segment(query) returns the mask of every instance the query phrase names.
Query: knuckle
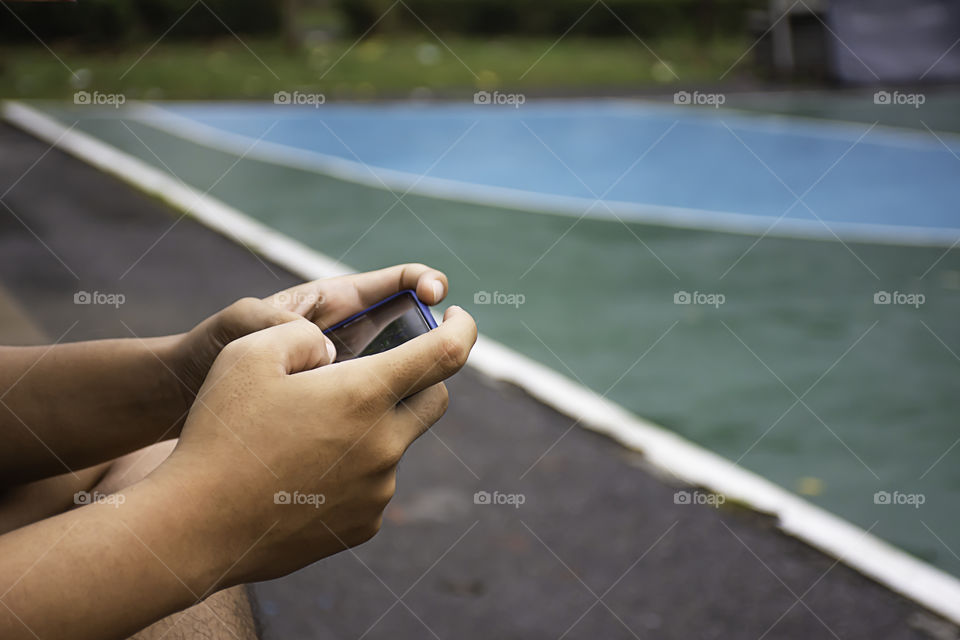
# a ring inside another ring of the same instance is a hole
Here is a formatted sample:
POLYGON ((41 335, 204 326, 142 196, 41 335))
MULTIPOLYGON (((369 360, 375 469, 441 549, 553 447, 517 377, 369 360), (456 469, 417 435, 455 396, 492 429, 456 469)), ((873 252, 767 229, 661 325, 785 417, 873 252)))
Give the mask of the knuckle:
POLYGON ((441 383, 437 386, 437 411, 438 417, 444 415, 449 406, 449 392, 445 384, 441 383))
POLYGON ((218 358, 228 362, 235 363, 240 360, 250 347, 250 340, 242 338, 241 339, 229 342, 222 348, 218 358))
POLYGON ((347 404, 348 409, 355 415, 362 416, 371 416, 383 411, 379 397, 369 389, 367 385, 357 384, 350 384, 344 392, 344 399, 347 404))
POLYGON ((421 392, 422 396, 422 405, 415 412, 424 423, 424 430, 441 418, 445 413, 449 405, 449 393, 446 387, 443 383, 437 383, 428 389, 421 392))
POLYGON ((440 343, 439 348, 439 360, 441 368, 446 372, 453 373, 457 371, 465 365, 467 358, 469 352, 461 342, 450 336, 445 336, 440 343))
POLYGON ((229 342, 243 333, 243 329, 249 316, 254 313, 260 302, 257 298, 246 297, 237 300, 228 306, 216 316, 215 330, 220 340, 224 342, 229 342))
POLYGON ((243 318, 259 309, 263 302, 259 299, 252 297, 244 297, 231 304, 228 308, 229 316, 236 319, 243 318))
POLYGON ((378 507, 382 510, 391 501, 395 494, 396 488, 396 478, 395 473, 389 473, 388 478, 384 480, 376 495, 376 502, 378 507))
MULTIPOLYGON (((365 460, 363 467, 374 478, 378 478, 385 474, 389 474, 393 472, 399 463, 406 449, 406 444, 396 435, 390 434, 365 438, 362 455, 365 460)), ((376 489, 371 493, 376 494, 376 489)))
POLYGON ((377 454, 377 462, 376 466, 379 471, 389 471, 397 466, 402 458, 406 450, 407 443, 398 438, 394 438, 383 443, 377 454))
POLYGON ((398 439, 389 446, 388 453, 388 460, 391 464, 391 467, 396 467, 400 462, 407 449, 408 443, 407 441, 398 439))
POLYGON ((383 514, 378 512, 376 516, 369 519, 356 527, 348 542, 350 546, 357 546, 368 541, 378 534, 382 526, 383 514))
POLYGON ((378 514, 377 517, 367 524, 363 533, 363 543, 371 539, 378 534, 382 527, 383 522, 383 518, 382 514, 378 514))
POLYGON ((325 341, 322 340, 323 336, 323 331, 315 324, 300 315, 290 321, 291 325, 306 338, 321 340, 321 343, 325 345, 325 341))

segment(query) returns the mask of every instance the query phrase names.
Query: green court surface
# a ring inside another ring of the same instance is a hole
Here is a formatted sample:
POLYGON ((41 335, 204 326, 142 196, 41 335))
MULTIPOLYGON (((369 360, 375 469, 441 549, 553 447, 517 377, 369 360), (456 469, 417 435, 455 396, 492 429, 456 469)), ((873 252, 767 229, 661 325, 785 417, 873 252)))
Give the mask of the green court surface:
POLYGON ((875 123, 882 125, 908 128, 919 131, 960 132, 960 92, 950 88, 922 87, 924 101, 920 108, 908 105, 885 105, 881 108, 874 103, 874 89, 856 89, 826 92, 821 90, 802 91, 727 93, 727 101, 724 106, 765 114, 773 113, 837 121, 875 123))
MULTIPOLYGON (((766 477, 953 574, 960 575, 960 538, 955 500, 960 488, 958 421, 960 414, 960 251, 944 248, 848 243, 754 236, 549 215, 407 195, 400 204, 391 192, 220 152, 174 137, 134 121, 83 116, 75 127, 166 171, 297 240, 361 270, 407 261, 427 262, 446 271, 452 283, 450 300, 472 311, 483 333, 567 375, 640 415, 766 477), (878 291, 923 294, 922 306, 873 304, 878 291), (673 298, 680 291, 723 295, 723 305, 677 305, 673 298), (923 496, 923 505, 878 503, 875 493, 923 496), (519 305, 474 303, 481 292, 512 294, 519 305)), ((79 112, 47 108, 71 125, 79 112)))

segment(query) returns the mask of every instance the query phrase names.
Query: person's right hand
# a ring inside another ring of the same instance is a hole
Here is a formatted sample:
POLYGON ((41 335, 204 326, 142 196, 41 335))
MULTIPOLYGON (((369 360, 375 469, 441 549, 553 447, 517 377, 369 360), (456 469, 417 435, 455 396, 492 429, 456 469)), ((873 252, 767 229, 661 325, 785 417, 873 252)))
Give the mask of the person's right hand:
POLYGON ((295 320, 248 335, 227 345, 214 363, 189 414, 176 449, 150 478, 184 495, 203 517, 199 536, 207 536, 209 553, 216 554, 225 574, 218 580, 217 589, 243 582, 275 578, 371 538, 379 530, 383 510, 394 493, 396 466, 407 447, 445 413, 449 396, 442 381, 462 368, 476 339, 476 327, 470 315, 458 307, 450 307, 440 327, 383 353, 331 365, 322 331, 308 320, 295 320))

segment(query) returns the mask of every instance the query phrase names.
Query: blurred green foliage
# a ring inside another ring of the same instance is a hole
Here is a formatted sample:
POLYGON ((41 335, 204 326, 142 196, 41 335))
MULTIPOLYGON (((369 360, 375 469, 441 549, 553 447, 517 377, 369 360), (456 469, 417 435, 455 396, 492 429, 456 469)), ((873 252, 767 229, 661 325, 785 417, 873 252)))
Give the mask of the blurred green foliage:
POLYGON ((67 39, 86 45, 116 44, 166 34, 173 39, 194 39, 222 35, 229 30, 241 34, 279 35, 282 28, 304 21, 296 19, 319 10, 336 16, 334 36, 385 35, 407 35, 429 29, 438 33, 480 36, 504 35, 527 36, 558 36, 570 30, 583 37, 626 36, 632 34, 639 37, 686 35, 701 37, 740 35, 745 29, 747 11, 765 6, 765 0, 519 0, 301 0, 83 0, 73 3, 7 3, 8 12, 0 12, 0 38, 9 43, 38 37, 46 41, 67 39))
POLYGON ((236 33, 253 34, 277 33, 281 23, 280 3, 261 0, 126 0, 81 0, 74 3, 6 3, 7 11, 0 12, 5 16, 0 21, 0 37, 5 42, 27 41, 38 37, 45 41, 68 39, 79 43, 93 45, 116 44, 146 37, 158 37, 169 31, 169 36, 175 38, 198 38, 223 35, 228 29, 236 33))
POLYGON ((475 90, 513 90, 548 95, 579 95, 633 92, 648 87, 667 87, 675 83, 711 83, 727 72, 738 79, 749 73, 748 64, 736 65, 751 43, 743 38, 713 38, 709 43, 687 37, 648 38, 642 43, 631 36, 581 38, 572 33, 558 41, 557 37, 466 37, 445 34, 440 41, 424 29, 418 35, 368 36, 360 42, 348 37, 320 41, 291 52, 279 37, 243 37, 243 43, 227 34, 219 38, 200 41, 168 39, 104 51, 84 49, 65 42, 51 45, 57 57, 34 42, 0 47, 0 98, 70 98, 77 89, 125 94, 128 99, 270 99, 276 91, 318 91, 332 100, 357 100, 391 98, 470 97, 475 90))
POLYGON ((622 36, 631 32, 640 37, 697 33, 702 35, 737 34, 744 30, 748 10, 766 7, 766 0, 602 0, 449 0, 405 0, 397 5, 394 0, 333 0, 347 20, 348 27, 355 36, 370 30, 373 34, 418 31, 425 24, 439 33, 468 33, 474 35, 560 35, 572 28, 581 36, 622 36))

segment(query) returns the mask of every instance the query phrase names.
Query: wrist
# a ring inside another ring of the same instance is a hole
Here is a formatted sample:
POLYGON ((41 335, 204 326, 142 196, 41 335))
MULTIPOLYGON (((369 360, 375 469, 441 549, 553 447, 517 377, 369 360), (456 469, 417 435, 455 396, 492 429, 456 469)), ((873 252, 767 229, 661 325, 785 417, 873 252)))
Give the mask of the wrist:
POLYGON ((156 377, 157 381, 158 398, 165 408, 166 421, 164 439, 178 437, 194 400, 198 386, 194 385, 188 364, 189 360, 186 343, 186 334, 176 334, 167 336, 152 338, 146 341, 153 356, 157 369, 156 377))
POLYGON ((135 517, 144 529, 142 536, 144 542, 186 587, 195 599, 201 599, 236 583, 229 581, 228 573, 235 561, 232 553, 231 526, 219 512, 214 497, 218 494, 213 487, 205 486, 202 472, 184 473, 175 469, 168 461, 143 480, 124 492, 140 511, 150 511, 135 517), (144 519, 152 524, 144 527, 144 519))

